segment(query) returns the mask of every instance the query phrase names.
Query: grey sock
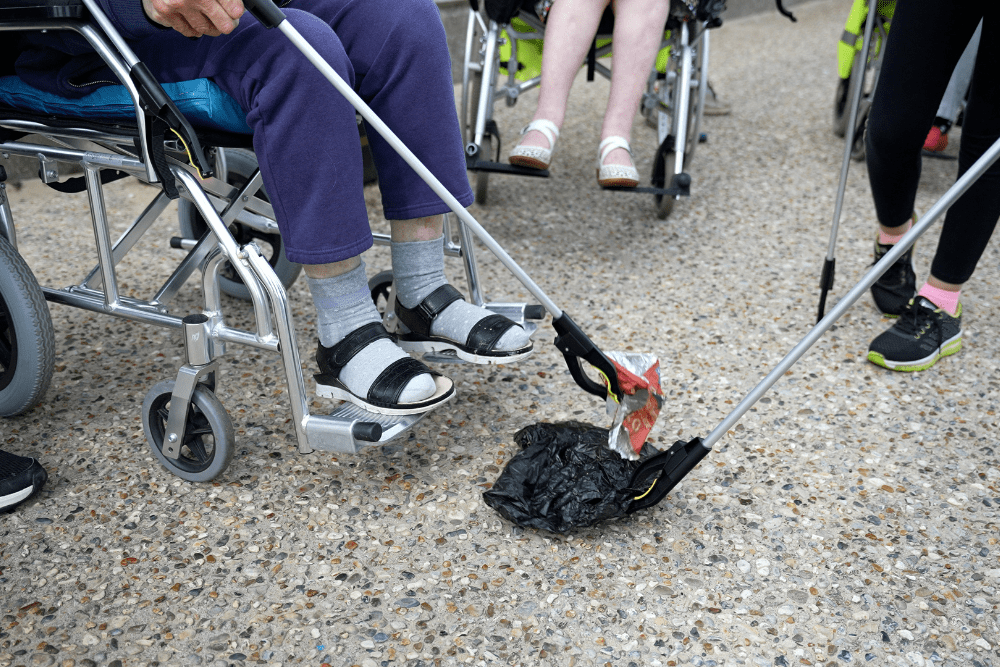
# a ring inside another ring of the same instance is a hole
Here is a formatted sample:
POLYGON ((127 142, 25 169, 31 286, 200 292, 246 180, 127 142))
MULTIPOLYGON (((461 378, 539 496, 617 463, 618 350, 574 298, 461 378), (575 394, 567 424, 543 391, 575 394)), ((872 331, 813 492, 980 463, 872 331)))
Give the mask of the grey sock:
MULTIPOLYGON (((391 243, 392 266, 397 298, 405 308, 413 308, 440 286, 447 284, 444 272, 443 238, 428 241, 396 242, 391 243)), ((452 340, 464 342, 475 324, 492 313, 484 308, 472 305, 463 300, 454 302, 438 315, 432 324, 431 331, 434 335, 446 337, 452 340)), ((531 340, 523 328, 516 326, 506 331, 495 346, 495 350, 508 351, 524 348, 531 340)))
MULTIPOLYGON (((321 343, 326 347, 331 347, 342 341, 347 335, 364 325, 381 320, 370 294, 365 274, 365 266, 363 260, 359 267, 342 275, 323 279, 306 278, 317 310, 318 333, 321 343)), ((356 395, 366 397, 372 382, 392 363, 408 355, 390 340, 384 339, 368 345, 343 367, 339 379, 356 395)), ((435 393, 435 384, 431 374, 423 374, 410 380, 400 397, 400 403, 417 402, 428 398, 435 393)))

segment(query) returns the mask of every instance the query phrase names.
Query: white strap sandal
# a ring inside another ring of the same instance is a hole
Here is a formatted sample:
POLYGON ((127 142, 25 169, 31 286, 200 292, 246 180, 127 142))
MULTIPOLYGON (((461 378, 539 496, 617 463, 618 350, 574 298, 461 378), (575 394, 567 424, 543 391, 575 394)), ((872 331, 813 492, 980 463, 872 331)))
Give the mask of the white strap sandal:
POLYGON ((542 133, 546 138, 549 144, 549 148, 545 148, 533 146, 524 146, 519 143, 511 151, 508 158, 510 163, 519 166, 537 169, 548 169, 559 133, 558 127, 551 121, 543 119, 531 121, 519 134, 523 135, 532 130, 542 133))
POLYGON ((636 187, 639 182, 639 174, 634 165, 605 165, 604 161, 608 154, 619 147, 625 150, 632 156, 632 151, 628 142, 622 136, 612 136, 606 138, 600 143, 598 151, 599 155, 597 166, 597 179, 600 187, 636 187))

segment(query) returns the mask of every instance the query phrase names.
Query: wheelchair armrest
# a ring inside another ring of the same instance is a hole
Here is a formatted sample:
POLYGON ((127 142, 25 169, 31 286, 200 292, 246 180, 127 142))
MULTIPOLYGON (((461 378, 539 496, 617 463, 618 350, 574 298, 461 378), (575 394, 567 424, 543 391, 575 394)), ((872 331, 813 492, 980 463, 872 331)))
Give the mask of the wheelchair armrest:
POLYGON ((4 0, 0 10, 0 21, 35 21, 49 19, 83 18, 85 11, 82 0, 4 0))

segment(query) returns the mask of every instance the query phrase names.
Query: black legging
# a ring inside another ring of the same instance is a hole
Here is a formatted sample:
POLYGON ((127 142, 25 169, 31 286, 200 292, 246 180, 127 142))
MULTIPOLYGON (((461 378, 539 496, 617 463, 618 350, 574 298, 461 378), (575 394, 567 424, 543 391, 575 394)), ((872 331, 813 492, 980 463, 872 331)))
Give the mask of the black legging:
MULTIPOLYGON (((953 70, 982 18, 983 30, 967 106, 965 110, 958 167, 960 177, 1000 136, 1000 4, 992 0, 965 2, 942 2, 938 0, 902 0, 896 5, 877 88, 870 113, 866 141, 868 171, 878 220, 885 227, 903 226, 912 216, 921 165, 921 148, 953 70)), ((930 273, 947 283, 962 284, 968 280, 988 243, 1000 214, 1000 159, 948 210, 930 273)))

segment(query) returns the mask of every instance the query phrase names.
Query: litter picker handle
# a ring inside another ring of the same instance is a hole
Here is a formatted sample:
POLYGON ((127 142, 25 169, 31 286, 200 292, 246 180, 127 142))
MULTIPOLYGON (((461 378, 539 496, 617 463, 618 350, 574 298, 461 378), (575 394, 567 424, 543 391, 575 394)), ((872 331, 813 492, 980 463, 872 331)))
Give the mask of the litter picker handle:
POLYGON ((617 372, 612 362, 589 338, 567 313, 563 312, 559 317, 554 317, 552 324, 558 335, 555 340, 555 345, 563 354, 572 377, 581 388, 590 393, 603 399, 612 394, 619 402, 622 398, 622 392, 618 380, 617 372), (597 383, 585 374, 580 361, 585 361, 596 368, 607 381, 607 386, 597 383))
POLYGON ((276 6, 272 0, 243 0, 244 7, 267 28, 275 28, 286 18, 283 12, 276 6))

